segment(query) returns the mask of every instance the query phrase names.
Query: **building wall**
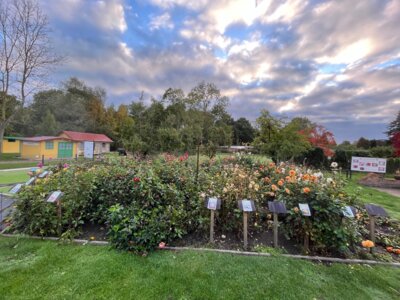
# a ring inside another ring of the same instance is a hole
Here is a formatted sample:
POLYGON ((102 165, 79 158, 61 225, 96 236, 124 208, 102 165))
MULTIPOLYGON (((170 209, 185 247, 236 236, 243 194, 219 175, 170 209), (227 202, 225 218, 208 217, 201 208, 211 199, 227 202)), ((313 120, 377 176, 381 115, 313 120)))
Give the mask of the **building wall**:
POLYGON ((10 142, 9 139, 4 139, 2 142, 2 149, 3 153, 20 153, 21 149, 20 150, 21 142, 20 140, 15 140, 10 142))
MULTIPOLYGON (((22 158, 37 159, 41 159, 43 154, 45 159, 57 159, 58 157, 58 146, 59 142, 68 142, 70 141, 62 140, 53 140, 51 141, 47 141, 48 142, 53 142, 53 148, 51 149, 46 149, 46 145, 46 141, 37 142, 34 142, 38 145, 34 145, 32 142, 28 142, 24 141, 22 144, 22 149, 21 156, 22 158)), ((73 142, 72 153, 72 158, 74 158, 77 152, 76 149, 76 144, 77 143, 73 142)))
POLYGON ((41 157, 41 142, 34 142, 22 141, 21 152, 21 156, 22 158, 33 159, 40 159, 41 157))

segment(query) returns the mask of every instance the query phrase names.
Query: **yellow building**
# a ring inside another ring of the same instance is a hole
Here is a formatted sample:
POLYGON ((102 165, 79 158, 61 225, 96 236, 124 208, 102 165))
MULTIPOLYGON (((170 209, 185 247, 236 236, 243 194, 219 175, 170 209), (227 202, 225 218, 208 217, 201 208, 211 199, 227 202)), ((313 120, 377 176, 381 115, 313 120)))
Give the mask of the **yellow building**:
POLYGON ((2 153, 20 153, 21 151, 21 143, 20 138, 16 137, 4 137, 3 141, 2 142, 2 153))
POLYGON ((42 159, 42 155, 46 159, 72 158, 76 156, 77 143, 67 138, 62 137, 46 136, 42 136, 38 137, 24 138, 21 142, 21 157, 28 159, 42 159))

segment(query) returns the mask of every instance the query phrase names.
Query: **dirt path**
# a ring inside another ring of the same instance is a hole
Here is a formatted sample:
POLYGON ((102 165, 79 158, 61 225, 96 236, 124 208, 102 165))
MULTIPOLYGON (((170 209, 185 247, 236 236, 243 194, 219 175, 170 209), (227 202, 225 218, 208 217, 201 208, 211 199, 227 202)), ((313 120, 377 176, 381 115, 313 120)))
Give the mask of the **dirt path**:
POLYGON ((377 190, 388 193, 389 194, 395 196, 400 197, 400 189, 396 189, 384 188, 374 188, 377 190))

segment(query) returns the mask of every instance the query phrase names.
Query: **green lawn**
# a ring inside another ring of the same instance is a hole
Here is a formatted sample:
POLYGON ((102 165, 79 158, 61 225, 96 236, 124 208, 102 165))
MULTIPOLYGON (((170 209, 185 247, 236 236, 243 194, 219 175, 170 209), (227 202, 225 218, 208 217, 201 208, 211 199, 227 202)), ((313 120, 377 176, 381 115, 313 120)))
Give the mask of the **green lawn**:
POLYGON ((0 153, 0 162, 5 161, 12 161, 20 159, 20 154, 18 153, 0 153))
POLYGON ((0 287, 2 299, 400 299, 400 269, 385 267, 353 266, 338 264, 328 266, 304 261, 275 257, 249 257, 224 254, 189 252, 176 252, 159 251, 147 257, 141 257, 100 246, 60 245, 55 242, 35 240, 0 237, 0 287))
POLYGON ((25 168, 32 167, 36 167, 38 163, 39 162, 25 161, 21 161, 19 162, 5 162, 0 163, 0 170, 10 169, 25 168))
POLYGON ((29 178, 29 176, 27 174, 29 170, 19 170, 15 171, 1 171, 0 174, 0 184, 6 184, 20 182, 24 182, 28 180, 29 178))
POLYGON ((362 201, 366 203, 374 203, 383 207, 387 210, 391 217, 395 218, 400 220, 400 197, 393 196, 387 193, 379 191, 373 188, 360 185, 356 182, 366 174, 358 174, 353 175, 351 180, 349 180, 347 186, 345 187, 345 191, 352 194, 357 194, 362 201))

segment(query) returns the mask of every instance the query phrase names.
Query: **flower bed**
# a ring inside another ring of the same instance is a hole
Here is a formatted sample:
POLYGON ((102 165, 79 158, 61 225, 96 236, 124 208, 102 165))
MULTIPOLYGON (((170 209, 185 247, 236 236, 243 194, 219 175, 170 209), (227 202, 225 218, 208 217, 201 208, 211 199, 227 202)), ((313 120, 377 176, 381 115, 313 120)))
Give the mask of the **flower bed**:
MULTIPOLYGON (((112 157, 102 162, 90 162, 53 167, 51 176, 43 180, 37 179, 34 186, 26 186, 20 194, 11 229, 17 232, 44 236, 57 235, 60 229, 64 239, 80 235, 83 225, 94 224, 107 228, 108 238, 117 248, 139 253, 146 253, 157 248, 160 242, 169 243, 179 240, 181 245, 187 236, 207 236, 209 221, 209 212, 204 206, 204 198, 214 196, 222 200, 222 209, 216 212, 216 228, 218 232, 240 237, 242 228, 242 213, 238 208, 237 201, 243 199, 254 199, 257 211, 249 215, 249 226, 250 236, 260 235, 272 227, 272 216, 268 208, 268 201, 284 201, 289 213, 280 218, 282 225, 282 238, 286 238, 297 244, 300 252, 305 239, 309 242, 308 251, 319 254, 349 256, 370 256, 360 243, 368 237, 368 216, 356 198, 343 192, 342 183, 334 178, 325 178, 322 173, 292 165, 261 164, 245 156, 228 157, 221 160, 208 160, 202 164, 197 182, 195 174, 195 164, 186 156, 176 157, 169 155, 150 161, 120 160, 112 157), (57 205, 45 201, 51 191, 60 190, 64 193, 61 204, 61 227, 58 217, 57 205), (344 218, 343 209, 347 204, 356 207, 358 212, 355 218, 344 218), (303 216, 299 208, 300 203, 307 203, 311 209, 311 217, 303 216)), ((378 218, 377 246, 400 248, 398 222, 378 218)), ((387 259, 397 255, 393 252, 385 254, 387 259)))

